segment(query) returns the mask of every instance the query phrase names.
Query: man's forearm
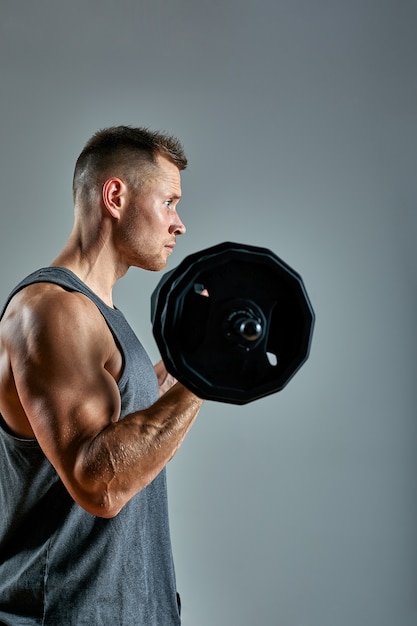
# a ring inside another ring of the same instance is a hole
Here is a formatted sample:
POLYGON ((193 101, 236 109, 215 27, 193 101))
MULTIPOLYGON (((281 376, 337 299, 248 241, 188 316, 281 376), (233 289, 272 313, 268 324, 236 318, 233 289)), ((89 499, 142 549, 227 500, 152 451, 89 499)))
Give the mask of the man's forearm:
POLYGON ((127 501, 136 493, 148 485, 174 456, 192 425, 201 407, 203 401, 178 382, 172 388, 147 409, 128 415, 122 420, 111 424, 96 436, 82 451, 78 468, 79 482, 93 498, 88 506, 94 514, 106 517, 111 517, 117 514, 127 501))

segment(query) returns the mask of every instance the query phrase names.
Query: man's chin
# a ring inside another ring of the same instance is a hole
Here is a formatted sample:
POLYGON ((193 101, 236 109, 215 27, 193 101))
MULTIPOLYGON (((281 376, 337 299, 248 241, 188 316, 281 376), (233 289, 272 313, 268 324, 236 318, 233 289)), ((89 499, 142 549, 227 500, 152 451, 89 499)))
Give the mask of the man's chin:
POLYGON ((137 265, 142 269, 143 269, 147 271, 155 272, 159 272, 165 270, 167 265, 167 259, 158 259, 157 261, 153 262, 149 262, 145 264, 143 264, 137 265))

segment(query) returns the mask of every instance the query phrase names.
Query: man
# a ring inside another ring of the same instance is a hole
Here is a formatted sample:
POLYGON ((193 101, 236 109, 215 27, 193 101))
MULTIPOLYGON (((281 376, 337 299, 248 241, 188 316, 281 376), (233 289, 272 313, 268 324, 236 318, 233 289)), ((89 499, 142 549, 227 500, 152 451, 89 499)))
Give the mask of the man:
POLYGON ((0 324, 0 624, 14 626, 169 626, 180 623, 167 517, 165 466, 177 451, 197 415, 203 401, 170 377, 161 363, 154 367, 120 311, 113 306, 112 287, 133 266, 152 271, 162 270, 185 228, 176 210, 181 197, 180 173, 188 164, 180 143, 175 138, 145 129, 120 126, 99 131, 90 139, 76 162, 73 183, 75 215, 73 229, 64 248, 52 265, 36 272, 20 283, 7 301, 0 324))

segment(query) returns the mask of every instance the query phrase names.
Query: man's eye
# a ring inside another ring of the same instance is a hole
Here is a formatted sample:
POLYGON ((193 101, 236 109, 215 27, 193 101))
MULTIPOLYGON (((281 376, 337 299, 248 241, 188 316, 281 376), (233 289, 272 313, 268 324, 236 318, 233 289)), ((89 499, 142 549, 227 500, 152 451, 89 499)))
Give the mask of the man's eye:
POLYGON ((166 200, 164 203, 166 206, 171 207, 172 201, 173 200, 166 200))

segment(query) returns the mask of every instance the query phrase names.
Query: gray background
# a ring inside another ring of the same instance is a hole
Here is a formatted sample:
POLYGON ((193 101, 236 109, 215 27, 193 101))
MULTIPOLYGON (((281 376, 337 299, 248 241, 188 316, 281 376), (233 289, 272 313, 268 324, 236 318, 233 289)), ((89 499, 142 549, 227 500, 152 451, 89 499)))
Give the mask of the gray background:
MULTIPOLYGON (((416 159, 417 155, 416 2, 409 0, 227 0, 57 1, 1 0, 0 41, 1 93, 1 190, 0 292, 2 300, 24 274, 50 262, 64 244, 72 224, 71 179, 74 162, 85 141, 100 127, 121 123, 166 129, 183 139, 191 164, 184 174, 181 216, 189 229, 170 261, 171 268, 190 252, 227 240, 269 247, 302 274, 318 317, 310 359, 283 392, 243 407, 207 403, 180 452, 169 467, 171 522, 179 588, 184 600, 184 626, 413 626, 417 625, 416 388, 416 159)), ((116 289, 116 299, 155 360, 157 356, 149 320, 149 298, 159 276, 132 269, 116 289)))

